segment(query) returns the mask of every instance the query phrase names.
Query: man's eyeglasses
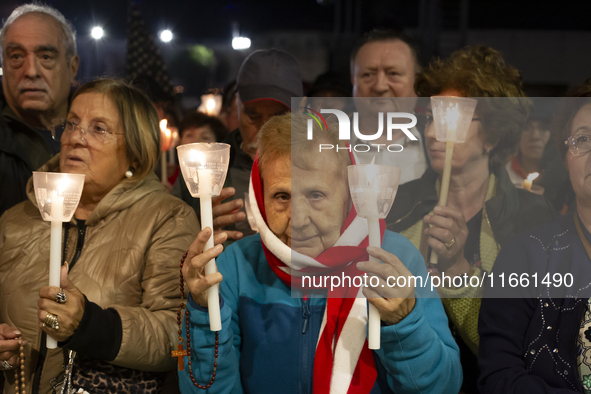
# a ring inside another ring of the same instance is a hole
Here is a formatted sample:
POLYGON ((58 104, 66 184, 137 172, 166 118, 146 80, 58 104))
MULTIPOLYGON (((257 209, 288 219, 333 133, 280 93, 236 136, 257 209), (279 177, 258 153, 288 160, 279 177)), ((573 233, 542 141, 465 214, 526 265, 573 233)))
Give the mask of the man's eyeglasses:
POLYGON ((78 123, 72 120, 66 120, 60 119, 52 121, 52 138, 56 141, 60 142, 63 134, 72 134, 76 129, 80 129, 82 140, 86 140, 85 136, 89 134, 89 138, 103 143, 107 134, 118 135, 124 135, 124 133, 118 133, 110 131, 106 125, 102 122, 91 122, 87 128, 81 128, 78 123))
POLYGON ((587 153, 591 151, 591 135, 587 134, 580 134, 571 136, 564 142, 570 152, 575 155, 583 154, 587 153))

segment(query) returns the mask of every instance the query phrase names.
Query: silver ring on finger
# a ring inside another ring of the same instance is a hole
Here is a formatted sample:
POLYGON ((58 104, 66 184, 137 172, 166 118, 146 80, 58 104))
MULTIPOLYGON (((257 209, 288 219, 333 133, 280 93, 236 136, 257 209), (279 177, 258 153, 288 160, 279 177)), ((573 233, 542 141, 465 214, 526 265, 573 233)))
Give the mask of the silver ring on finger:
POLYGON ((0 360, 0 370, 10 370, 14 368, 15 367, 7 362, 9 361, 4 360, 0 360))
POLYGON ((449 242, 448 243, 444 243, 444 247, 445 246, 447 250, 450 250, 453 245, 454 245, 456 241, 455 238, 451 238, 453 239, 449 242))
POLYGON ((65 304, 67 300, 67 297, 65 292, 61 287, 60 290, 56 296, 56 302, 60 304, 65 304))

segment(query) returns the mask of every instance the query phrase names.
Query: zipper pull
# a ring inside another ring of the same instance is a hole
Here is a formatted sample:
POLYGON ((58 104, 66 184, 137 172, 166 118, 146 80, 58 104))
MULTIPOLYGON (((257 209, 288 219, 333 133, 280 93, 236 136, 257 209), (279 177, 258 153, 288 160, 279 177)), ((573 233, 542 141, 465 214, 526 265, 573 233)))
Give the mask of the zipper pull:
POLYGON ((303 299, 303 303, 302 308, 303 309, 302 314, 304 320, 303 321, 302 334, 306 334, 308 326, 309 320, 310 315, 309 300, 307 295, 305 295, 303 299))

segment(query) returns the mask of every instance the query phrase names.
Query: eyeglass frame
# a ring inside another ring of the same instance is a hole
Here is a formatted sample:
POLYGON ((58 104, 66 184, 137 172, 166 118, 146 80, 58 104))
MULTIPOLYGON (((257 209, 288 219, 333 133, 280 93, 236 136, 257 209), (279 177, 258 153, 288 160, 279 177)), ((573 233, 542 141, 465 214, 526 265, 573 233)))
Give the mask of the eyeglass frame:
MULTIPOLYGON (((427 124, 431 124, 432 123, 434 118, 433 115, 429 115, 425 114, 423 116, 426 121, 427 124)), ((478 121, 482 122, 482 119, 479 117, 472 117, 471 121, 478 121)))
POLYGON ((575 140, 574 139, 575 137, 584 136, 588 137, 591 142, 591 134, 579 134, 575 135, 572 135, 567 138, 564 142, 565 146, 566 145, 569 152, 574 155, 580 155, 585 154, 591 152, 591 149, 587 150, 583 152, 575 152, 572 150, 576 148, 575 140))
MULTIPOLYGON (((56 127, 63 126, 62 137, 66 132, 66 123, 70 122, 75 125, 74 129, 70 133, 74 133, 79 128, 81 132, 81 137, 83 141, 88 141, 84 137, 85 134, 90 134, 98 137, 96 133, 92 132, 88 132, 88 127, 83 129, 80 125, 66 119, 60 119, 58 122, 52 121, 52 127, 51 131, 52 135, 52 139, 55 141, 60 142, 60 140, 56 139, 56 127)), ((125 135, 125 133, 118 133, 110 131, 108 129, 101 133, 103 137, 103 144, 107 134, 116 135, 125 135)))

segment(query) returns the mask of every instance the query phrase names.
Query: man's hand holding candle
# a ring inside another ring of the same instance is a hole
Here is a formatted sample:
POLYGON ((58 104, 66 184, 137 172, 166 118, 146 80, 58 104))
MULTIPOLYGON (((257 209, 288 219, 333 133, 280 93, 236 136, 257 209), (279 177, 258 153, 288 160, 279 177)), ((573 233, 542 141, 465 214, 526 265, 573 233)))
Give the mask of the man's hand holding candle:
POLYGON ((229 231, 222 228, 241 221, 246 218, 245 212, 239 211, 244 205, 244 199, 237 199, 223 203, 222 202, 235 194, 235 189, 231 187, 228 188, 223 188, 219 196, 215 197, 212 197, 212 206, 214 234, 216 235, 222 232, 226 232, 228 240, 229 239, 237 240, 243 238, 243 233, 239 231, 229 231))

